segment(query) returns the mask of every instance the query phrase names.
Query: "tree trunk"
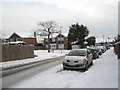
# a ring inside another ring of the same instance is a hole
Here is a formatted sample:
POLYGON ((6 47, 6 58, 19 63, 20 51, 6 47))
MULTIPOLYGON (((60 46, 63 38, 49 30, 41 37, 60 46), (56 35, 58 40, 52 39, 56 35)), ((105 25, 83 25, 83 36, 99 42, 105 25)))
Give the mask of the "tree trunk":
POLYGON ((48 53, 50 53, 50 31, 48 27, 48 53))

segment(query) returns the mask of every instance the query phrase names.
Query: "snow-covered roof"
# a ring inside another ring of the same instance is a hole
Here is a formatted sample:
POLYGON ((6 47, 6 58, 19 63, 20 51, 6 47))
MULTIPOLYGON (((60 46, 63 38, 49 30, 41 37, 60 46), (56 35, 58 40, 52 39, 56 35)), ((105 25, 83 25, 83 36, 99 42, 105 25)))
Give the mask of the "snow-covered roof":
MULTIPOLYGON (((103 38, 99 38, 101 37, 97 38, 96 39, 96 43, 98 43, 103 42, 103 38)), ((111 42, 115 39, 112 39, 112 38, 108 40, 108 38, 104 38, 104 42, 108 41, 106 42, 111 42)))
POLYGON ((2 39, 6 39, 10 38, 11 35, 13 35, 13 33, 15 33, 21 37, 24 38, 34 38, 34 35, 32 33, 26 32, 13 32, 11 33, 10 34, 6 36, 2 36, 2 39))
POLYGON ((61 33, 63 36, 67 37, 68 35, 68 33, 61 33))
POLYGON ((26 32, 14 32, 17 34, 21 37, 23 38, 34 37, 32 33, 26 32))
POLYGON ((1 39, 7 39, 11 36, 9 35, 5 36, 3 35, 2 34, 1 39))
MULTIPOLYGON (((60 33, 53 33, 55 34, 50 35, 50 38, 54 38, 58 36, 60 33)), ((68 35, 68 33, 61 33, 63 36, 67 37, 68 35)), ((48 36, 44 37, 47 38, 47 37, 48 36)))

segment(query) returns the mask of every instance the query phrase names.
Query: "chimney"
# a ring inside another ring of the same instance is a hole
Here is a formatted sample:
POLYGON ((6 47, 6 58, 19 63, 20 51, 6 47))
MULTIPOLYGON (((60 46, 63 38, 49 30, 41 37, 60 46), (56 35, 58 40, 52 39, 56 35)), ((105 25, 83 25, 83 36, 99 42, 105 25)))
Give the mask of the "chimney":
POLYGON ((34 37, 36 37, 36 32, 34 30, 34 37))

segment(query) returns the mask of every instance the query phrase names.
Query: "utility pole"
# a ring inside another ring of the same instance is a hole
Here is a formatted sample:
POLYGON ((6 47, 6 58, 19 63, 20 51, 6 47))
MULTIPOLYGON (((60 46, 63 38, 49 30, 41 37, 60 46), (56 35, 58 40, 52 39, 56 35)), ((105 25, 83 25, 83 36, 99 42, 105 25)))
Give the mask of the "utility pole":
POLYGON ((108 37, 108 44, 110 44, 110 37, 108 37))
POLYGON ((103 36, 103 45, 104 43, 104 34, 103 36))
POLYGON ((62 26, 60 26, 60 41, 61 51, 61 55, 62 53, 62 41, 61 30, 62 26))

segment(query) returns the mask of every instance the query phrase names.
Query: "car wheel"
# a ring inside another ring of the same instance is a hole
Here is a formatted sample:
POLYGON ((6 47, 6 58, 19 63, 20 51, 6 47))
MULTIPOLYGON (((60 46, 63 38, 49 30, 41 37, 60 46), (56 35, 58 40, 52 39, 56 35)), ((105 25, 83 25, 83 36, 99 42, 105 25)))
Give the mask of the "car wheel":
POLYGON ((63 67, 64 70, 67 70, 67 68, 63 67))
POLYGON ((88 70, 88 63, 86 63, 85 68, 85 70, 88 70))
POLYGON ((99 58, 99 55, 96 57, 99 58))
POLYGON ((90 65, 93 65, 93 59, 91 63, 90 65))
POLYGON ((95 59, 97 59, 99 57, 96 55, 95 59))

